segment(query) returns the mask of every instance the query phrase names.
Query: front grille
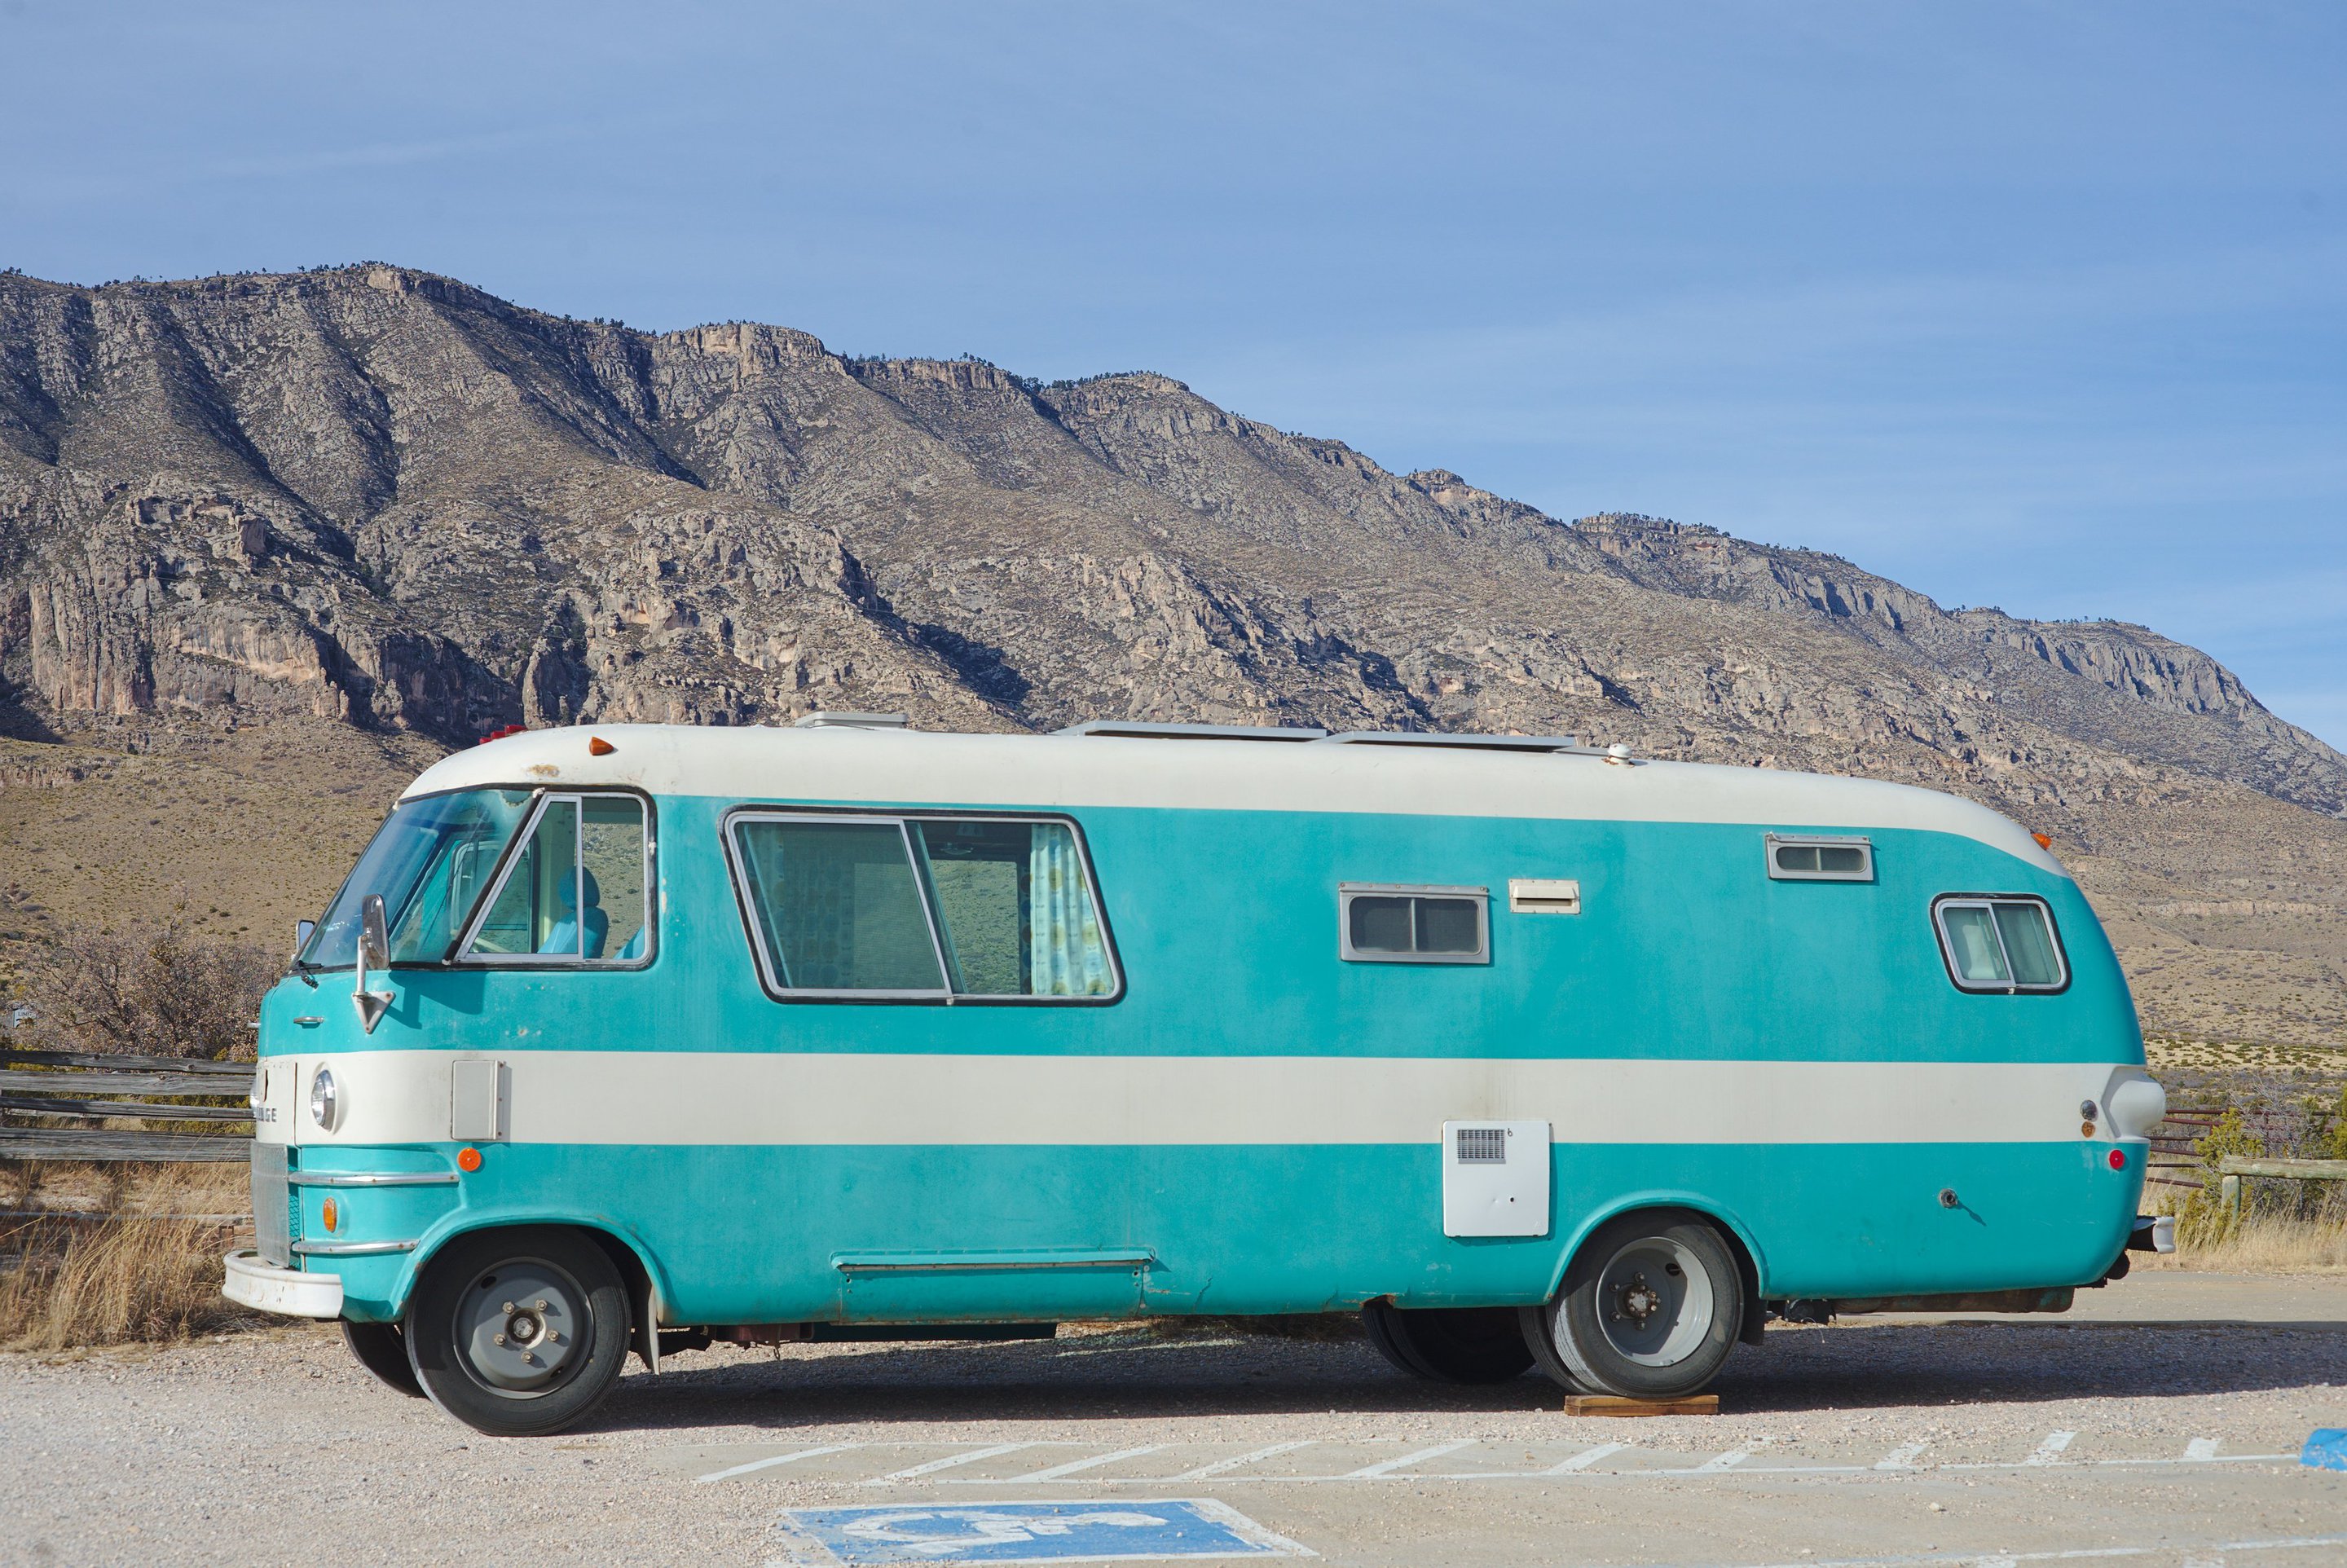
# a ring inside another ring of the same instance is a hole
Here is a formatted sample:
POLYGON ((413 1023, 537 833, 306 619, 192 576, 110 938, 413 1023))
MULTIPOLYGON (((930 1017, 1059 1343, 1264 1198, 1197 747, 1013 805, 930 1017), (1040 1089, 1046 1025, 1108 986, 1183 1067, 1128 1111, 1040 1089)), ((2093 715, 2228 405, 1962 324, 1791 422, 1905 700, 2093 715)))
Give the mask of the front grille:
POLYGON ((291 1244, 292 1237, 292 1190, 288 1178, 288 1146, 255 1141, 251 1145, 251 1184, 257 1249, 265 1261, 281 1267, 291 1266, 291 1244))

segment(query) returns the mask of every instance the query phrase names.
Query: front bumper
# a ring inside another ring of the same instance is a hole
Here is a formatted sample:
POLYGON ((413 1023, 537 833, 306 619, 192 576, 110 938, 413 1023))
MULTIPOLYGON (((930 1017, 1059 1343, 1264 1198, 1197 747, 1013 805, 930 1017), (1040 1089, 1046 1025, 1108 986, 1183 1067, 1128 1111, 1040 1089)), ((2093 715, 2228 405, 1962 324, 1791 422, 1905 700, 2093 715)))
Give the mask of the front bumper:
POLYGON ((343 1282, 340 1275, 307 1272, 269 1265, 256 1251, 243 1250, 225 1255, 223 1295, 230 1299, 260 1311, 299 1317, 332 1319, 342 1316, 343 1296, 343 1282))

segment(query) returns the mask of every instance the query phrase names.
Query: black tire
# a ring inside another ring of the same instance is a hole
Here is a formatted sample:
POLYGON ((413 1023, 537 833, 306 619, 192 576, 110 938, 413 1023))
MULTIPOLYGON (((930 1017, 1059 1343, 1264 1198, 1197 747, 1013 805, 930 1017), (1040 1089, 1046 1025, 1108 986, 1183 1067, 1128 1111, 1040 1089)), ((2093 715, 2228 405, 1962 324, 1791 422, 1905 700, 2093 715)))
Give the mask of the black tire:
POLYGON ((484 1433, 500 1436, 546 1435, 565 1430, 589 1414, 617 1382, 631 1347, 630 1302, 622 1277, 599 1245, 581 1232, 548 1225, 469 1233, 448 1243, 428 1264, 410 1305, 405 1333, 411 1366, 426 1396, 444 1411, 484 1433))
POLYGON ((1517 1308, 1438 1308, 1402 1310, 1381 1297, 1362 1307, 1367 1336, 1386 1358, 1405 1374, 1435 1381, 1470 1385, 1497 1385, 1520 1376, 1533 1364, 1534 1357, 1522 1337, 1517 1308))
POLYGON ((355 1358, 384 1385, 408 1397, 424 1398, 424 1391, 410 1363, 402 1330, 398 1324, 362 1323, 344 1319, 342 1326, 344 1341, 355 1358))
POLYGON ((1598 1229, 1576 1254, 1557 1298, 1546 1306, 1522 1309, 1522 1337, 1545 1371, 1569 1390, 1647 1399, 1682 1398, 1701 1391, 1718 1374, 1737 1343, 1743 1315, 1744 1286, 1734 1251, 1717 1227, 1702 1216, 1685 1210, 1650 1210, 1619 1216, 1598 1229))

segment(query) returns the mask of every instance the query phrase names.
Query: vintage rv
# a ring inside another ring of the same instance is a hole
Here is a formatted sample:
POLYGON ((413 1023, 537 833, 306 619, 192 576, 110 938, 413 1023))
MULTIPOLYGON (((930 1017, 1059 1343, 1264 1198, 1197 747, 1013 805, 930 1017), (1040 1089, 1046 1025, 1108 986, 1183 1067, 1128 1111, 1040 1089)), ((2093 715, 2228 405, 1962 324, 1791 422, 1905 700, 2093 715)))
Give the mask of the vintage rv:
POLYGON ((1568 1387, 1642 1397, 1700 1390, 1773 1311, 1898 1297, 2055 1308, 2154 1241, 2137 1214, 2148 1132, 2163 1112, 2120 968, 2088 903, 2043 843, 1995 813, 1942 794, 1851 779, 1647 761, 1555 740, 1096 723, 1051 736, 946 734, 837 721, 794 728, 577 727, 517 733, 446 758, 407 790, 262 1010, 253 1176, 260 1246, 227 1259, 228 1294, 258 1308, 342 1321, 354 1352, 381 1377, 487 1432, 548 1433, 579 1419, 612 1388, 626 1358, 722 1338, 1009 1335, 1073 1318, 1363 1311, 1378 1347, 1410 1373, 1480 1382, 1541 1368, 1568 1387))

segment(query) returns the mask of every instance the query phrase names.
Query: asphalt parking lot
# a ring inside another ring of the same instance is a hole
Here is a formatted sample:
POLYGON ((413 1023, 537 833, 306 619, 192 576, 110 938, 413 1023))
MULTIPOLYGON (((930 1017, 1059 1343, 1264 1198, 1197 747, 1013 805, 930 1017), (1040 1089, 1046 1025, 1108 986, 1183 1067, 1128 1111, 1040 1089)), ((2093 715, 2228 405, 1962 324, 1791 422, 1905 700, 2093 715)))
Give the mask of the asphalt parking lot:
POLYGON ((551 1440, 487 1440, 368 1381, 328 1331, 300 1327, 157 1351, 48 1362, 0 1357, 0 1414, 12 1460, 0 1475, 0 1561, 30 1563, 609 1562, 711 1564, 1317 1558, 1333 1564, 1750 1565, 2092 1561, 2240 1568, 2347 1563, 2347 1475, 2298 1463, 2309 1431, 2347 1422, 2347 1282, 2152 1275, 2102 1294, 2078 1320, 1874 1321, 1771 1331, 1766 1347, 1740 1351, 1720 1384, 1722 1415, 1630 1420, 1563 1417, 1553 1388, 1532 1377, 1493 1389, 1438 1389, 1393 1375, 1362 1341, 1093 1328, 1040 1342, 711 1349, 627 1379, 593 1425, 551 1440))

